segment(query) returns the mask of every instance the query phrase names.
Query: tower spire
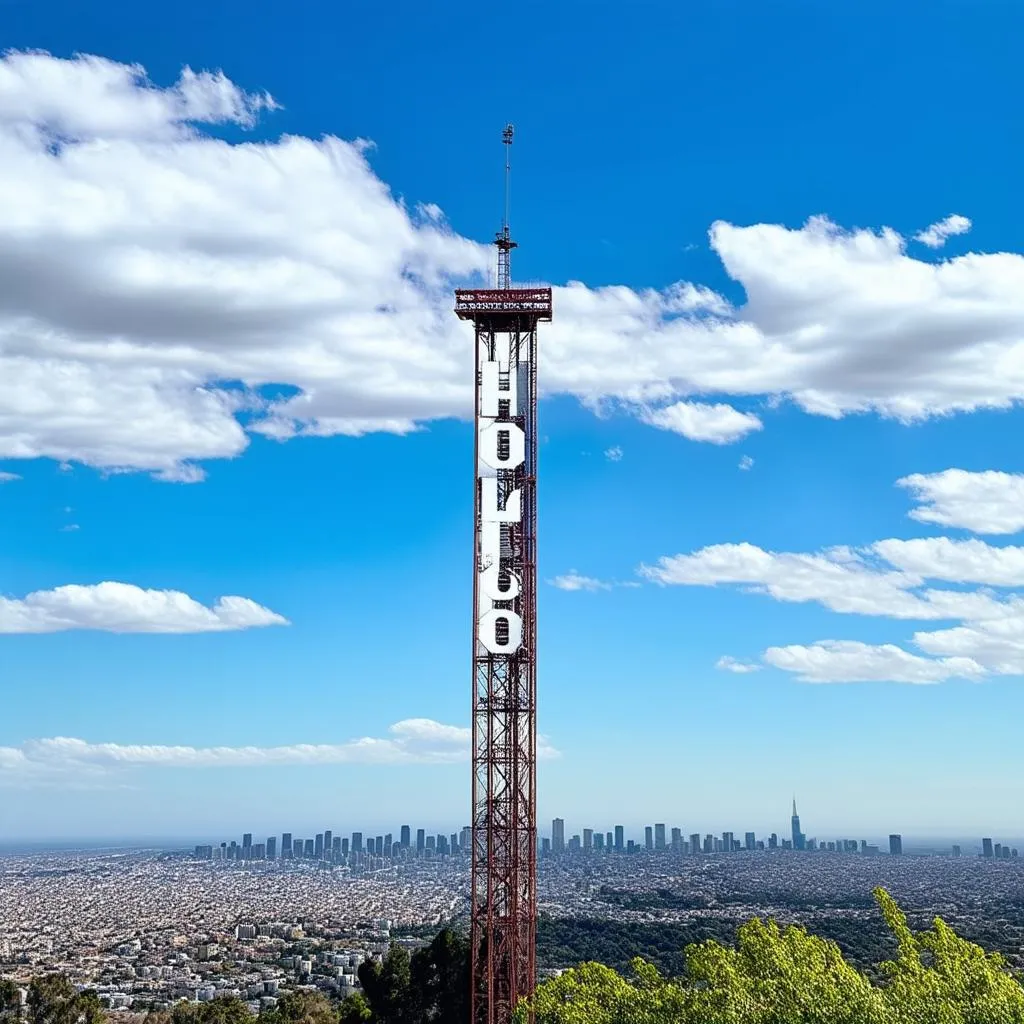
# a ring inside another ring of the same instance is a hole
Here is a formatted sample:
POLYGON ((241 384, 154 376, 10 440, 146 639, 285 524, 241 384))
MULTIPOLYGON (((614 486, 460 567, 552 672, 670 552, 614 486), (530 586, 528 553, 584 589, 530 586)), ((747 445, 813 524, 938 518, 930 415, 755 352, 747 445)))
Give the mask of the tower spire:
POLYGON ((795 796, 794 794, 792 808, 792 813, 793 817, 797 817, 798 815, 795 796))
POLYGON ((498 290, 509 290, 511 286, 511 273, 510 258, 511 250, 517 247, 517 243, 512 241, 510 231, 510 180, 511 174, 510 153, 514 135, 514 126, 509 122, 503 130, 502 139, 505 149, 505 185, 504 210, 502 228, 496 235, 494 243, 498 249, 497 286, 498 290))

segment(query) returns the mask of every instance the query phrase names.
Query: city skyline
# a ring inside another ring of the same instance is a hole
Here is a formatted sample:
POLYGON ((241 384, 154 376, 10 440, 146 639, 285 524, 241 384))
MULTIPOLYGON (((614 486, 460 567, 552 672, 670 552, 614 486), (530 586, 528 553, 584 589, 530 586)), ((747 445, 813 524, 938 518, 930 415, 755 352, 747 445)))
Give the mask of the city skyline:
POLYGON ((702 6, 697 14, 659 0, 639 19, 605 6, 582 19, 557 4, 536 34, 455 0, 442 33, 423 5, 351 9, 313 1, 303 25, 276 10, 258 19, 236 1, 161 9, 45 0, 4 5, 5 52, 0 58, 0 189, 15 199, 0 212, 0 261, 12 273, 0 310, 0 839, 196 836, 335 817, 369 828, 419 812, 447 832, 469 820, 472 329, 453 314, 452 288, 488 283, 503 186, 495 132, 515 123, 513 282, 551 285, 554 316, 538 345, 538 818, 569 814, 587 828, 627 807, 632 829, 661 823, 790 835, 785 805, 795 791, 807 835, 1011 835, 1021 831, 1017 726, 1024 712, 1024 453, 1024 230, 1015 219, 1024 142, 1008 131, 1024 11, 986 4, 949 11, 912 0, 880 22, 862 4, 702 6), (464 57, 507 30, 522 34, 521 59, 538 73, 467 90, 464 57), (361 41, 338 62, 337 39, 361 41), (935 85, 935 62, 958 69, 935 85))
MULTIPOLYGON (((593 822, 582 825, 563 817, 555 817, 538 828, 538 851, 545 854, 595 851, 634 852, 673 852, 692 855, 694 838, 699 840, 698 853, 768 850, 813 850, 817 852, 902 852, 904 833, 884 832, 853 836, 840 830, 821 835, 804 833, 794 796, 788 838, 782 830, 762 831, 755 829, 708 831, 702 827, 693 832, 674 822, 632 825, 621 822, 603 827, 595 827, 593 822), (725 849, 726 836, 733 841, 733 849, 725 849)), ((290 831, 269 832, 261 841, 261 831, 247 831, 238 836, 194 843, 195 850, 231 852, 230 859, 277 859, 332 860, 342 864, 351 852, 386 857, 409 853, 421 856, 428 850, 462 854, 468 853, 471 831, 469 823, 450 830, 408 823, 396 826, 374 827, 356 830, 315 827, 290 831), (250 858, 242 853, 247 847, 254 851, 250 858)), ((994 851, 1005 850, 1006 857, 1017 856, 1014 837, 956 836, 960 843, 948 845, 959 857, 964 841, 974 844, 983 856, 992 856, 994 851)), ((907 835, 908 840, 927 841, 929 837, 907 835)))

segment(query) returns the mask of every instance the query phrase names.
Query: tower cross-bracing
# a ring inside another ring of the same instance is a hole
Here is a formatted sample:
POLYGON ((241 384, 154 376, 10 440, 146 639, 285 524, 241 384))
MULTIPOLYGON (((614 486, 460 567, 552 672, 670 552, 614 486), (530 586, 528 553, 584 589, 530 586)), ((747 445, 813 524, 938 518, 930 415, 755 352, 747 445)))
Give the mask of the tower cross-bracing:
MULTIPOLYGON (((506 158, 506 210, 502 230, 496 237, 499 288, 457 290, 455 310, 459 318, 474 323, 475 377, 474 540, 472 670, 472 840, 471 937, 473 968, 472 1024, 510 1024, 518 1000, 533 993, 536 975, 536 651, 537 324, 552 319, 551 288, 512 288, 510 274, 511 238, 508 223, 508 162, 506 158)), ((502 140, 511 146, 512 126, 506 128, 502 140)))

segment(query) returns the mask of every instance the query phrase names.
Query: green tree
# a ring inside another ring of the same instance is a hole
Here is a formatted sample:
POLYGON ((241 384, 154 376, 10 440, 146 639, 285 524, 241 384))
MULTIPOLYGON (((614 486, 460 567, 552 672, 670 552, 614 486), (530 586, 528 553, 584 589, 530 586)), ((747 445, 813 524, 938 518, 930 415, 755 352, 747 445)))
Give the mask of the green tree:
POLYGON ((12 980, 0 978, 0 1024, 6 1024, 19 1018, 21 1010, 20 993, 18 986, 12 980))
MULTIPOLYGON (((630 980, 601 965, 587 962, 539 986, 531 1002, 538 1024, 1024 1024, 1024 989, 1006 969, 1004 960, 959 937, 938 917, 932 928, 915 935, 891 895, 879 888, 873 894, 883 917, 897 943, 897 957, 880 965, 883 983, 877 986, 845 962, 837 945, 794 926, 782 929, 773 921, 752 920, 740 927, 734 948, 712 940, 687 946, 684 973, 676 980, 665 980, 652 965, 636 959, 630 980)), ((517 1013, 519 1023, 528 1020, 525 1005, 517 1013)))
POLYGON ((338 1024, 338 1012, 328 999, 320 992, 306 991, 296 991, 282 995, 273 1009, 260 1015, 261 1024, 338 1024))
POLYGON ((393 943, 382 961, 366 960, 358 967, 358 977, 371 1010, 374 1024, 413 1024, 413 1012, 410 1006, 410 958, 408 952, 402 947, 393 943))
POLYGON ((1007 972, 1005 962, 999 954, 988 954, 980 947, 961 938, 941 918, 935 917, 932 928, 915 935, 909 927, 905 916, 891 896, 879 887, 874 894, 887 924, 898 941, 898 958, 880 965, 887 980, 881 991, 888 1013, 885 1024, 915 1024, 920 1020, 944 1024, 1022 1024, 1024 1020, 1024 988, 1007 972))
POLYGON ((340 1007, 339 1024, 372 1024, 372 1012, 364 996, 360 993, 353 993, 344 999, 340 1007))
POLYGON ((430 945, 419 950, 412 956, 410 970, 410 1020, 416 1024, 469 1024, 470 952, 468 939, 464 933, 446 928, 436 935, 430 945))
POLYGON ((147 1014, 146 1024, 254 1024, 255 1018, 244 1001, 235 996, 220 997, 207 1002, 196 1003, 183 1000, 175 1003, 167 1015, 166 1022, 160 1019, 160 1014, 147 1014))
POLYGON ((26 1003, 27 1017, 29 1024, 78 1024, 80 1013, 78 992, 65 976, 57 974, 52 974, 33 978, 29 984, 26 1003))

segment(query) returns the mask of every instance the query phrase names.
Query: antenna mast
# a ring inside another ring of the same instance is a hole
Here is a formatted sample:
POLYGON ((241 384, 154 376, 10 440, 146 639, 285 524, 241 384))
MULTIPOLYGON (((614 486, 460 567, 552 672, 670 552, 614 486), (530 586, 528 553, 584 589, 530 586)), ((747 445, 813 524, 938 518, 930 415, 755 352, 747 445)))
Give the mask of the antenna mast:
MULTIPOLYGON (((537 377, 538 323, 552 320, 552 289, 510 287, 509 255, 514 246, 509 229, 509 152, 506 148, 505 208, 502 230, 495 236, 498 258, 498 288, 456 290, 455 311, 459 319, 474 323, 475 405, 472 680, 471 973, 471 1024, 512 1024, 519 1001, 533 993, 536 980, 537 886, 536 766, 537 746, 537 377)), ((503 131, 503 144, 510 147, 514 128, 510 123, 503 131)))
POLYGON ((511 275, 510 258, 511 250, 517 247, 517 243, 512 241, 510 231, 510 179, 511 173, 510 154, 514 133, 514 126, 510 123, 505 126, 502 135, 502 140, 505 147, 505 198, 502 230, 496 234, 495 244, 498 250, 497 290, 509 290, 511 286, 511 275))

